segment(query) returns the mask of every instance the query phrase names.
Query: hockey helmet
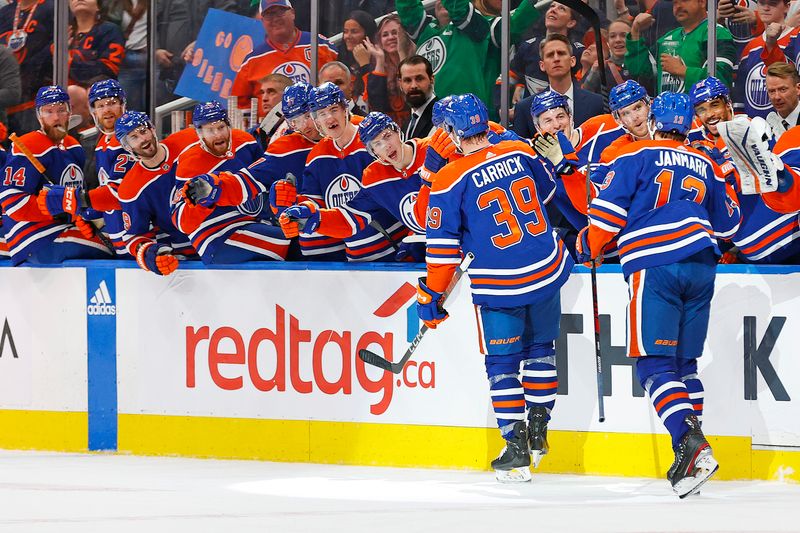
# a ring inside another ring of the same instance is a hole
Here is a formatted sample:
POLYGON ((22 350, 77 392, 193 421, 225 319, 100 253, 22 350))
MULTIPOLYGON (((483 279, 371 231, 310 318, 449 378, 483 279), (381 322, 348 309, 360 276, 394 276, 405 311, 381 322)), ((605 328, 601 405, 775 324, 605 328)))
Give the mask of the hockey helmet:
POLYGON ((710 76, 709 77, 694 84, 691 89, 690 94, 691 103, 693 107, 705 102, 718 98, 723 98, 730 101, 730 92, 727 86, 716 77, 710 76))
POLYGON ((627 80, 612 88, 609 94, 609 108, 613 113, 636 102, 648 98, 647 90, 637 82, 633 80, 627 80))
POLYGON ((66 103, 69 105, 70 100, 69 96, 65 90, 59 86, 55 85, 41 87, 38 91, 35 98, 35 106, 37 109, 50 104, 61 103, 66 103))
POLYGON ((147 114, 139 111, 127 111, 115 122, 115 135, 124 149, 131 152, 130 146, 126 138, 128 134, 140 127, 145 126, 154 130, 155 128, 152 122, 147 114))
POLYGON ((340 104, 346 107, 346 98, 340 88, 331 82, 325 82, 319 86, 311 89, 309 96, 309 105, 311 112, 316 112, 329 107, 335 104, 340 104))
POLYGON ((446 105, 444 115, 444 128, 453 133, 460 139, 468 138, 485 132, 489 129, 488 122, 488 111, 485 105, 478 97, 470 93, 454 96, 446 105))
POLYGON ((567 99, 564 95, 552 90, 548 90, 537 94, 534 97, 531 106, 531 116, 535 119, 544 112, 553 109, 560 108, 564 108, 568 114, 571 114, 569 104, 567 99))
POLYGON ((434 126, 438 128, 441 127, 444 122, 444 115, 446 107, 451 100, 452 100, 452 96, 447 96, 433 103, 432 116, 432 122, 434 126))
POLYGON ((219 102, 211 101, 196 105, 192 114, 192 121, 195 128, 198 129, 204 125, 219 121, 225 121, 226 124, 230 125, 227 112, 219 102))
POLYGON ((120 84, 116 79, 108 79, 96 82, 92 84, 88 92, 88 99, 90 107, 93 107, 96 101, 107 98, 118 98, 123 105, 126 103, 126 95, 124 90, 120 84))
POLYGON ((310 111, 309 101, 313 88, 310 84, 303 82, 298 82, 285 89, 282 98, 282 112, 287 120, 300 116, 310 111))
POLYGON ((380 112, 370 112, 360 123, 358 129, 360 139, 372 156, 378 158, 371 148, 371 144, 385 129, 390 129, 399 133, 400 130, 397 124, 388 116, 380 112))
POLYGON ((689 96, 683 93, 665 92, 656 97, 653 101, 650 108, 649 119, 653 124, 652 127, 653 131, 668 132, 673 132, 685 136, 691 127, 694 115, 694 111, 689 96))

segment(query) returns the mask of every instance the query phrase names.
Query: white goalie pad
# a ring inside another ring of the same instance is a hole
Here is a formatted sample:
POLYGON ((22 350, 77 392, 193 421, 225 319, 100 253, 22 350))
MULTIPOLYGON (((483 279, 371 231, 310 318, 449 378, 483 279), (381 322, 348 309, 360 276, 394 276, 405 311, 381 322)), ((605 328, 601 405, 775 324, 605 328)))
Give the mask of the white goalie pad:
POLYGON ((781 161, 769 150, 769 141, 773 135, 770 127, 763 118, 757 117, 750 120, 747 116, 737 115, 733 120, 719 123, 717 127, 720 135, 727 147, 733 163, 739 174, 743 194, 757 194, 776 191, 778 185, 776 164, 781 161))

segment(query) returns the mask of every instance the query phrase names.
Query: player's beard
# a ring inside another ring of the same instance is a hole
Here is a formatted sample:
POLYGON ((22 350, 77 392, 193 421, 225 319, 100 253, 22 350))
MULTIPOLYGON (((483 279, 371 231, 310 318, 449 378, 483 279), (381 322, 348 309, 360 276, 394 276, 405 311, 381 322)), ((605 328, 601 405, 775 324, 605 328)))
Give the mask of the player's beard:
POLYGON ((44 132, 53 142, 57 143, 63 140, 67 136, 68 132, 65 125, 59 124, 54 125, 43 125, 44 132))
POLYGON ((144 160, 148 160, 154 158, 158 151, 158 144, 155 140, 149 143, 146 147, 141 147, 135 151, 137 156, 144 160))

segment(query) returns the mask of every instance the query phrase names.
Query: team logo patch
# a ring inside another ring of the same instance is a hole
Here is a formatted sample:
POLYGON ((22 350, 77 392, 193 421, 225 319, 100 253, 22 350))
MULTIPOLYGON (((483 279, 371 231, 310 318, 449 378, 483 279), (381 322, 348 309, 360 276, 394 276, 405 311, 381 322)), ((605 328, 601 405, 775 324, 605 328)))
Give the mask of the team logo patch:
POLYGON ((73 163, 69 163, 60 176, 60 184, 66 187, 70 186, 79 187, 83 185, 83 173, 81 168, 73 163))
POLYGON ((767 94, 766 83, 766 68, 765 63, 761 62, 748 72, 745 84, 745 95, 748 103, 753 109, 760 110, 765 110, 771 108, 771 104, 767 94))
POLYGON ((300 62, 292 61, 280 65, 273 70, 273 74, 281 74, 289 78, 294 82, 310 82, 311 78, 309 67, 300 62))
POLYGON ((262 212, 264 208, 264 195, 260 194, 255 198, 248 201, 241 205, 237 206, 237 210, 242 214, 250 216, 255 216, 262 212))
POLYGON ((109 180, 109 176, 105 169, 104 168, 100 168, 98 172, 98 178, 99 184, 100 186, 104 186, 108 184, 109 180))
POLYGON ((416 233, 425 234, 425 229, 419 225, 414 215, 414 210, 418 194, 417 192, 411 192, 404 196, 401 200, 399 205, 400 215, 405 226, 411 229, 416 233))
POLYGON ((124 228, 126 231, 130 229, 131 225, 131 220, 129 214, 125 212, 122 213, 123 224, 124 228))
POLYGON ((435 36, 423 43, 417 50, 417 54, 426 58, 431 64, 433 70, 433 74, 436 75, 439 71, 445 62, 447 53, 446 48, 442 40, 439 36, 435 36))
POLYGON ((361 183, 354 175, 347 174, 340 175, 329 184, 325 192, 325 200, 327 208, 331 208, 340 207, 347 204, 361 189, 361 183))

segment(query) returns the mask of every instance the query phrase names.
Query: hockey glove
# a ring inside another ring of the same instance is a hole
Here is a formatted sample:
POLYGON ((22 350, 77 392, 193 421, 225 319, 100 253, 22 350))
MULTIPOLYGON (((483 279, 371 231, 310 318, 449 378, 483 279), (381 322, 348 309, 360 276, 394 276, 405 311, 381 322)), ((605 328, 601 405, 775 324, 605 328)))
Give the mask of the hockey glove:
POLYGON ((420 174, 425 182, 429 185, 432 180, 433 176, 447 164, 449 158, 452 157, 456 150, 455 145, 449 135, 442 129, 437 129, 432 137, 426 151, 426 156, 424 162, 424 167, 420 174))
POLYGON ((208 208, 213 207, 219 199, 221 192, 220 179, 214 174, 203 174, 189 180, 182 188, 182 192, 188 203, 192 205, 198 205, 208 208))
POLYGON ((734 246, 729 250, 723 253, 719 260, 719 264, 733 264, 740 263, 739 256, 739 249, 734 246))
POLYGON ((95 227, 91 222, 87 221, 80 217, 76 217, 73 221, 76 227, 80 232, 83 237, 89 240, 93 239, 95 236, 97 231, 95 227))
POLYGON ((419 318, 424 322, 426 326, 432 329, 436 329, 437 325, 447 319, 449 315, 446 310, 442 307, 442 293, 435 292, 427 287, 427 277, 419 278, 417 294, 417 310, 419 318))
POLYGON ((40 211, 44 214, 55 216, 65 213, 74 215, 81 209, 87 208, 86 196, 80 188, 52 185, 42 189, 37 198, 37 205, 40 211))
POLYGON ((319 209, 312 201, 306 201, 285 209, 279 218, 279 223, 284 234, 288 238, 297 237, 301 231, 307 234, 314 233, 319 227, 321 218, 319 209))
POLYGON ((568 172, 571 168, 569 164, 570 160, 577 161, 574 149, 566 136, 560 131, 556 136, 549 133, 543 134, 537 134, 532 140, 534 148, 539 155, 549 160, 553 165, 557 173, 563 173, 568 172))
POLYGON ((792 188, 794 181, 793 175, 789 172, 787 172, 785 168, 781 166, 778 166, 777 177, 778 184, 776 192, 783 193, 787 192, 788 190, 792 188))
MULTIPOLYGON (((588 238, 588 234, 589 226, 585 226, 578 234, 576 241, 576 261, 587 267, 592 267, 593 258, 591 256, 591 250, 588 238)), ((602 254, 595 258, 594 261, 595 266, 600 266, 602 263, 602 254)))
POLYGON ((177 269, 179 265, 178 259, 170 253, 159 254, 159 248, 157 243, 153 242, 149 242, 139 246, 136 255, 137 264, 143 269, 154 273, 163 276, 169 275, 177 269))
POLYGON ((279 215, 287 208, 295 204, 297 200, 297 192, 296 187, 290 180, 276 180, 271 186, 269 192, 269 201, 271 210, 275 215, 279 215))
POLYGON ((395 255, 395 260, 399 262, 416 262, 418 263, 425 262, 426 247, 425 242, 409 242, 401 241, 399 244, 398 249, 395 255))

